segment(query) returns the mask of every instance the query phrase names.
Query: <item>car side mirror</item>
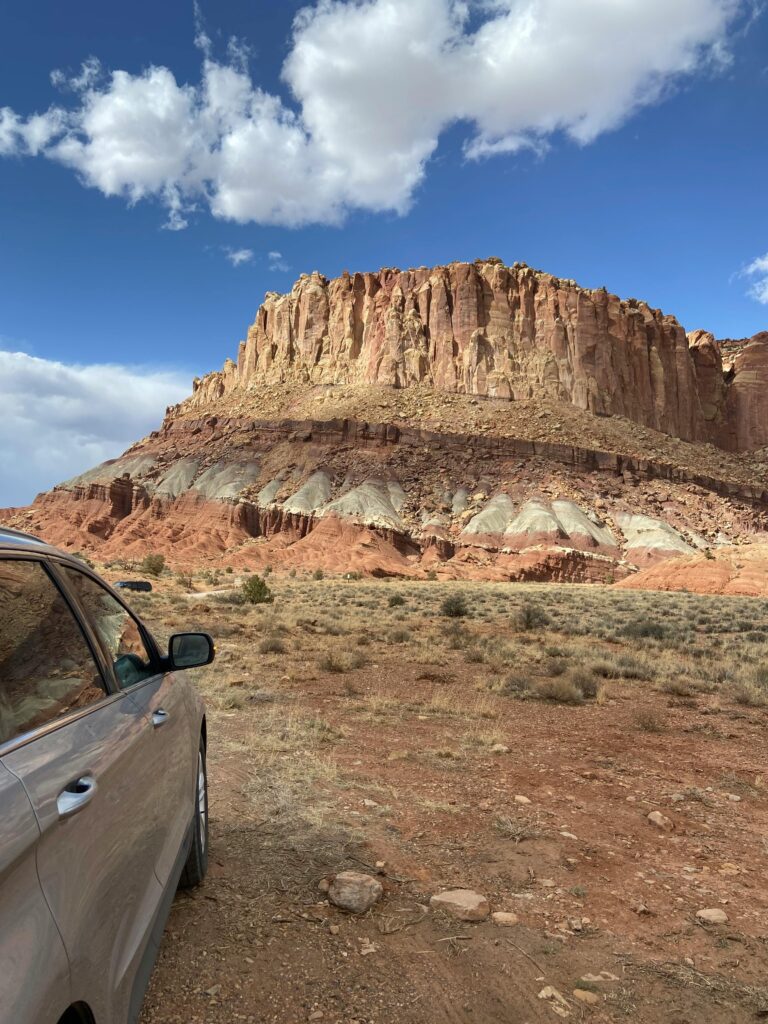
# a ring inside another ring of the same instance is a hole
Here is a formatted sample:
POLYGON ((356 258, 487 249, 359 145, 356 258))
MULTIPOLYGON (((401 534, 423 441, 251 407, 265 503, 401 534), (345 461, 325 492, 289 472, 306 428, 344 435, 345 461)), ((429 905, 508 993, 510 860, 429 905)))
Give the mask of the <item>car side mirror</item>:
POLYGON ((181 670, 204 666, 210 664, 215 658, 215 649, 213 641, 210 635, 206 633, 179 633, 171 636, 169 643, 169 668, 181 670))

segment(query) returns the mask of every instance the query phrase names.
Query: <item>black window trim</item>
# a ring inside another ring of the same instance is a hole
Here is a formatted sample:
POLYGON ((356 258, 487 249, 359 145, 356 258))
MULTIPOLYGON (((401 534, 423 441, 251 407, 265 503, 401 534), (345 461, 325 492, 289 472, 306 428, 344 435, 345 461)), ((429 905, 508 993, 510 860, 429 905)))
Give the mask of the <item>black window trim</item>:
POLYGON ((101 653, 109 679, 117 692, 129 694, 150 682, 166 671, 163 658, 152 635, 136 614, 109 584, 83 564, 75 564, 69 559, 52 557, 50 560, 57 576, 60 580, 60 586, 69 593, 71 603, 77 606, 79 614, 85 622, 89 622, 86 610, 82 605, 74 587, 70 583, 63 569, 69 569, 82 574, 103 590, 119 604, 136 624, 145 647, 152 660, 152 674, 128 687, 121 688, 115 673, 110 653, 106 648, 96 630, 89 626, 101 653))
POLYGON ((56 573, 52 571, 50 555, 35 551, 10 551, 2 550, 0 554, 0 561, 19 561, 39 564, 64 602, 81 633, 100 677, 104 693, 102 698, 81 708, 74 709, 68 713, 0 743, 0 759, 18 748, 90 714, 123 697, 125 692, 120 690, 115 684, 112 673, 106 671, 108 664, 104 657, 101 646, 96 644, 97 639, 78 609, 70 599, 66 589, 61 583, 56 573))

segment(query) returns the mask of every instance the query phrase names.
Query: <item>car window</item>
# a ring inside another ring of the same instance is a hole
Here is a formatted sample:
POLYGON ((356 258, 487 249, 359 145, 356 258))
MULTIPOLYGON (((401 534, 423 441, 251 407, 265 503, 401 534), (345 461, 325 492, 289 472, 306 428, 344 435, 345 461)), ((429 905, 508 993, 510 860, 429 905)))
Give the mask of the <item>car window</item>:
POLYGON ((129 687, 155 674, 157 670, 153 663, 152 657, 145 644, 138 624, 131 614, 104 587, 82 572, 67 566, 62 569, 68 581, 78 595, 90 622, 106 648, 112 661, 118 684, 121 688, 129 687))
POLYGON ((52 721, 73 710, 98 701, 106 695, 101 675, 84 635, 70 608, 40 562, 7 559, 0 561, 0 742, 5 742, 23 733, 52 721))

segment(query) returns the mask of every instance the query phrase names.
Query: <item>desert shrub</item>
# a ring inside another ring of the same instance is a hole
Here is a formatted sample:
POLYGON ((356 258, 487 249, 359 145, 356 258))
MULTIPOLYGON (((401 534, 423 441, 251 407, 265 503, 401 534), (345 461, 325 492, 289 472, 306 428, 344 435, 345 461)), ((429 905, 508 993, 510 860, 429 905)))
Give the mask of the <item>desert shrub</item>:
POLYGON ((768 705, 768 689, 761 686, 753 680, 748 678, 741 678, 732 683, 729 689, 729 693, 734 702, 743 706, 750 707, 762 707, 768 705))
POLYGON ((254 574, 242 583, 242 592, 245 602, 252 604, 259 604, 272 603, 274 600, 274 596, 264 579, 259 576, 254 574))
POLYGON ((666 727, 666 720, 664 716, 656 710, 651 708, 642 708, 637 710, 634 716, 634 723, 636 727, 642 731, 653 733, 659 733, 664 731, 666 727))
POLYGON ((563 648, 553 645, 544 647, 544 653, 551 658, 563 658, 567 656, 567 652, 563 648))
POLYGON ((663 640, 666 634, 665 628, 659 623, 653 620, 644 617, 631 620, 624 625, 622 632, 625 637, 632 639, 654 639, 663 640))
POLYGON ((599 679, 590 667, 573 668, 568 677, 569 681, 578 689, 584 698, 595 698, 598 691, 599 679))
POLYGON ((94 568, 94 562, 83 553, 78 551, 72 553, 72 557, 92 568, 94 568))
POLYGON ((465 660, 470 663, 480 664, 485 662, 486 658, 484 650, 480 647, 476 646, 472 646, 467 648, 465 652, 465 660))
POLYGON ((545 674, 551 677, 556 677, 564 675, 568 666, 567 661, 559 658, 550 658, 543 664, 543 670, 545 674))
POLYGON ((318 581, 324 579, 324 574, 322 569, 318 568, 312 573, 312 578, 318 581))
POLYGON ((148 553, 144 558, 140 564, 140 568, 143 573, 157 577, 160 575, 165 567, 165 559, 162 554, 148 553))
POLYGON ((193 581, 192 574, 180 572, 176 576, 176 581, 179 586, 188 591, 192 589, 193 581))
POLYGON ((259 653, 264 654, 284 654, 286 649, 283 642, 279 637, 271 636, 262 640, 259 645, 259 653))
POLYGON ((461 594, 455 594, 449 596, 444 599, 441 605, 441 612, 444 616, 453 618, 466 617, 469 613, 469 608, 465 596, 461 594))
POLYGON ((428 580, 433 581, 437 579, 437 574, 435 570, 429 570, 427 574, 427 578, 428 580))
POLYGON ((328 652, 318 660, 318 666, 321 670, 332 673, 339 674, 352 670, 362 668, 366 663, 366 657, 360 652, 355 652, 346 656, 333 652, 328 652))
POLYGON ((543 608, 533 602, 525 601, 519 610, 517 616, 517 624, 520 629, 526 631, 537 629, 542 629, 549 625, 551 621, 549 616, 543 608))
POLYGON ((398 607, 405 605, 405 598, 400 594, 394 594, 389 596, 388 601, 389 608, 398 607))
POLYGON ((541 699, 560 703, 579 704, 583 699, 582 691, 567 677, 560 677, 551 679, 543 679, 536 682, 535 689, 535 694, 541 699))
POLYGON ((505 679, 502 685, 498 688, 498 692, 508 695, 515 696, 520 696, 529 692, 531 687, 530 678, 526 675, 522 673, 513 673, 505 679))
POLYGON ((272 569, 271 565, 266 565, 268 566, 265 566, 263 571, 263 575, 265 578, 270 575, 271 575, 273 570, 272 569))
POLYGON ((233 567, 229 564, 224 571, 228 574, 232 574, 233 572, 233 567))
POLYGON ((690 697, 695 693, 695 689, 691 682, 683 677, 674 676, 663 680, 660 685, 660 689, 664 692, 672 696, 681 697, 690 697))
POLYGON ((406 629, 398 629, 390 632, 389 637, 390 642, 396 644, 404 644, 410 642, 411 638, 411 633, 406 629))
POLYGON ((212 601, 221 604, 236 606, 241 606, 247 603, 246 594, 241 590, 212 594, 208 597, 212 601))

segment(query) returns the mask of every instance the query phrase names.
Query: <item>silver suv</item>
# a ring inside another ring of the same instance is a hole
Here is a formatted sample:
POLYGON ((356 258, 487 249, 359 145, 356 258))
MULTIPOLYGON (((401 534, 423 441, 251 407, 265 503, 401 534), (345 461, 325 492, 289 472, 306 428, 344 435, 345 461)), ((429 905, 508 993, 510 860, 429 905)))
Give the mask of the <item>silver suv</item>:
POLYGON ((127 1024, 137 1018, 175 889, 197 885, 206 872, 208 843, 205 710, 200 696, 176 671, 208 664, 214 659, 213 641, 206 633, 181 633, 170 638, 168 654, 161 654, 148 630, 113 590, 81 562, 26 535, 0 528, 0 1024, 127 1024))

